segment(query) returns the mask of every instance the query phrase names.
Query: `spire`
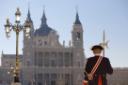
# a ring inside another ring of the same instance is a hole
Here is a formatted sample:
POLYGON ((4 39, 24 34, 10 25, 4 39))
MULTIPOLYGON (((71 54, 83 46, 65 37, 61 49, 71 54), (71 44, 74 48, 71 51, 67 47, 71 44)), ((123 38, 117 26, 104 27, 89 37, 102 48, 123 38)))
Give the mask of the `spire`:
POLYGON ((28 9, 27 17, 26 21, 28 21, 32 22, 30 11, 30 9, 28 9))
POLYGON ((50 27, 49 27, 47 23, 47 19, 45 15, 45 11, 43 7, 43 14, 41 20, 41 24, 39 28, 39 30, 38 28, 35 32, 35 35, 40 36, 47 36, 51 31, 55 31, 50 27))
POLYGON ((33 22, 31 18, 30 7, 30 3, 28 3, 28 11, 26 19, 24 24, 29 23, 31 24, 31 34, 29 35, 32 35, 34 31, 34 29, 33 22))
POLYGON ((32 22, 30 11, 30 2, 28 2, 28 12, 27 17, 28 21, 32 22))
POLYGON ((75 24, 81 24, 80 19, 79 21, 79 16, 77 8, 76 11, 76 19, 74 23, 75 24))
POLYGON ((28 22, 34 23, 33 22, 31 18, 30 9, 30 2, 28 2, 28 10, 27 17, 25 23, 28 22))
POLYGON ((47 25, 47 19, 45 15, 45 9, 43 9, 43 15, 41 21, 41 25, 47 25))

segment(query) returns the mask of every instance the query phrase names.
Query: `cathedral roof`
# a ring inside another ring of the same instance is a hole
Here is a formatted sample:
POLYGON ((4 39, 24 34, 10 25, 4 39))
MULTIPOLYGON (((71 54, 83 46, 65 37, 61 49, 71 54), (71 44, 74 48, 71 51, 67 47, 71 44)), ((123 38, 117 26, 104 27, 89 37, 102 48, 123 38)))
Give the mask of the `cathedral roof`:
POLYGON ((78 13, 77 11, 76 15, 76 19, 74 23, 75 24, 81 24, 78 13))
MULTIPOLYGON (((14 54, 3 54, 2 57, 7 58, 15 58, 17 56, 14 54)), ((20 53, 19 58, 23 58, 23 54, 22 56, 20 53)))
POLYGON ((27 19, 32 22, 30 12, 30 10, 28 10, 27 19))
POLYGON ((32 19, 31 18, 30 10, 28 8, 28 12, 27 17, 25 22, 29 22, 33 23, 32 19))
POLYGON ((41 24, 39 28, 39 30, 38 28, 35 32, 35 35, 40 36, 46 36, 52 31, 54 31, 52 28, 47 25, 47 19, 45 15, 45 12, 43 10, 43 15, 41 20, 41 24))

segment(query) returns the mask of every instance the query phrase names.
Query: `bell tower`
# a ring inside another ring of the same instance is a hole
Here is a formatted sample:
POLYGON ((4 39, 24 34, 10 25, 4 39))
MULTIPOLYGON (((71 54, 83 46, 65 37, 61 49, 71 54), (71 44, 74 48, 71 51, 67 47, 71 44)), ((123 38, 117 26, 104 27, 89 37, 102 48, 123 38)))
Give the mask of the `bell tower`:
POLYGON ((31 18, 30 12, 29 8, 28 10, 27 17, 24 24, 29 23, 30 23, 30 28, 31 26, 30 32, 30 36, 27 36, 25 32, 23 32, 23 42, 24 46, 23 44, 23 50, 24 60, 23 64, 27 65, 30 64, 30 58, 29 57, 31 56, 33 49, 32 51, 33 44, 32 46, 33 42, 34 28, 33 22, 31 18))
MULTIPOLYGON (((34 27, 33 22, 31 18, 30 9, 28 9, 27 17, 24 24, 29 23, 30 23, 31 30, 30 31, 30 38, 33 37, 34 33, 34 27)), ((26 38, 25 35, 26 36, 24 32, 24 37, 25 38, 26 38)))
POLYGON ((75 67, 80 67, 79 70, 75 71, 73 71, 74 73, 74 80, 76 80, 72 83, 75 83, 72 85, 81 85, 82 84, 81 81, 83 77, 82 76, 84 72, 83 73, 84 69, 84 61, 85 63, 84 49, 83 42, 84 44, 83 39, 83 29, 82 25, 80 21, 78 12, 76 12, 76 17, 75 21, 73 25, 72 34, 72 42, 74 50, 74 54, 73 65, 75 67))
POLYGON ((72 36, 72 42, 74 47, 79 48, 83 48, 83 28, 81 23, 79 19, 79 15, 77 11, 76 13, 76 17, 75 21, 73 25, 72 36))

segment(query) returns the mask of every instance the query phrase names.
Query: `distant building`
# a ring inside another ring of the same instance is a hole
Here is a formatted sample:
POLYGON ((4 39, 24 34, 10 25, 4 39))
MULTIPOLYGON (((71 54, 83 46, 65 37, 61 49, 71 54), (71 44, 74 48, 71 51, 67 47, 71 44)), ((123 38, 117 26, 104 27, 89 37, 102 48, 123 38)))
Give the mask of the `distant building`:
MULTIPOLYGON (((62 45, 59 41, 59 36, 56 31, 52 28, 48 26, 47 21, 47 19, 45 15, 45 12, 43 12, 43 15, 41 19, 41 24, 39 28, 35 30, 33 24, 33 22, 30 15, 30 11, 28 9, 28 13, 27 18, 25 24, 27 21, 31 22, 31 31, 30 35, 31 35, 29 39, 24 34, 23 49, 23 55, 20 55, 21 67, 21 78, 20 78, 23 85, 29 85, 33 84, 38 85, 82 85, 83 74, 84 68, 85 58, 84 54, 83 41, 83 28, 81 22, 80 22, 78 13, 76 13, 76 19, 73 25, 72 31, 71 34, 72 39, 69 43, 69 47, 65 45, 65 41, 64 40, 62 45)), ((8 71, 10 68, 10 67, 15 65, 15 55, 10 55, 2 53, 2 69, 7 67, 8 71)), ((10 78, 11 77, 6 76, 6 77, 10 78)), ((5 75, 7 73, 6 71, 5 75)))
MULTIPOLYGON (((12 71, 11 68, 12 67, 16 66, 15 65, 15 55, 13 54, 5 54, 2 52, 1 60, 2 62, 1 61, 0 74, 0 85, 10 85, 10 84, 13 80, 13 74, 9 73, 12 71)), ((20 60, 21 62, 20 63, 20 67, 22 63, 22 60, 23 56, 21 55, 19 55, 20 60)))
MULTIPOLYGON (((15 58, 16 60, 15 56, 17 55, 13 54, 6 54, 2 53, 1 62, 2 60, 1 65, 2 67, 6 68, 10 68, 11 66, 15 66, 15 58)), ((21 61, 20 64, 21 66, 23 55, 19 55, 20 61, 21 61)))
POLYGON ((115 68, 114 71, 113 75, 108 76, 108 85, 128 85, 128 68, 115 68))

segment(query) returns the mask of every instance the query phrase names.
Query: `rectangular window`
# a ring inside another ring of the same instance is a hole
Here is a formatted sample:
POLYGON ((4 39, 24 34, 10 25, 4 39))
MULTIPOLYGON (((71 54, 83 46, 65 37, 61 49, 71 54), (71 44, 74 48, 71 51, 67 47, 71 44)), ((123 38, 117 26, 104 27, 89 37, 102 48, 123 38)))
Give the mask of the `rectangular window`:
POLYGON ((49 57, 48 56, 44 56, 43 60, 44 58, 43 62, 45 67, 48 67, 49 65, 49 57))
POLYGON ((44 75, 44 80, 49 80, 49 74, 47 73, 45 74, 44 75))
POLYGON ((52 80, 54 81, 51 81, 51 85, 56 85, 56 81, 52 80))
POLYGON ((42 85, 42 83, 40 82, 38 82, 38 85, 42 85))
POLYGON ((44 74, 40 73, 38 75, 38 80, 42 80, 41 81, 43 80, 43 75, 44 74))
POLYGON ((51 60, 51 65, 52 67, 56 67, 56 63, 55 60, 51 60))
POLYGON ((64 58, 64 62, 66 67, 71 66, 72 62, 72 57, 70 53, 68 52, 66 52, 64 58))
POLYGON ((63 54, 64 53, 60 52, 58 54, 58 66, 61 67, 63 66, 63 54))
POLYGON ((56 80, 57 78, 57 74, 53 73, 52 75, 51 73, 51 80, 56 80))

